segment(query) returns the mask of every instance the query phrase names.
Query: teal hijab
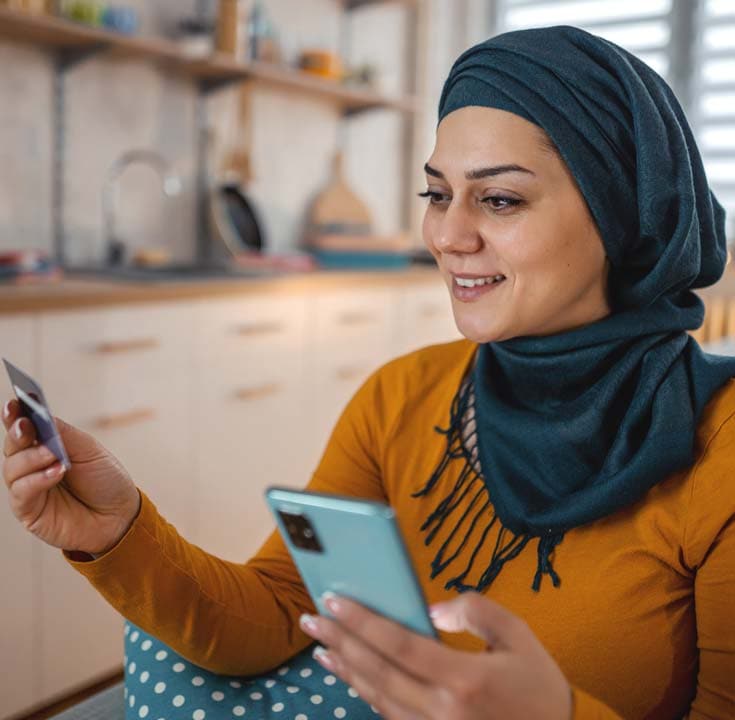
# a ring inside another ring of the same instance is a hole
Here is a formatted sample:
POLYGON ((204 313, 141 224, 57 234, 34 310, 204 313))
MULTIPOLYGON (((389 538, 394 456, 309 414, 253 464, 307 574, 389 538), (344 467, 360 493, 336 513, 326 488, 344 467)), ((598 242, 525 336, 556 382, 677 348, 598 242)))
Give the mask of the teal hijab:
POLYGON ((456 526, 433 560, 432 578, 455 564, 476 524, 486 528, 467 565, 447 580, 446 588, 485 590, 508 561, 537 539, 538 564, 532 587, 538 591, 544 573, 557 585, 562 581, 553 568, 553 552, 567 531, 603 518, 641 499, 650 488, 693 463, 695 432, 707 400, 735 373, 735 358, 706 355, 686 332, 703 324, 703 303, 691 290, 711 285, 721 277, 726 263, 725 212, 710 190, 692 131, 671 89, 651 68, 619 46, 574 27, 560 26, 505 33, 467 50, 455 63, 443 88, 438 120, 467 105, 499 108, 523 117, 544 129, 571 171, 597 225, 610 263, 609 292, 611 315, 584 327, 550 336, 527 336, 481 345, 470 381, 457 393, 446 430, 447 451, 419 496, 429 495, 451 461, 464 464, 454 489, 440 501, 423 526, 429 545, 442 525, 453 520, 456 526), (474 409, 479 466, 473 461, 465 425, 470 407, 474 409), (483 546, 493 526, 501 528, 493 547, 483 546), (475 563, 483 564, 479 580, 466 582, 475 563))

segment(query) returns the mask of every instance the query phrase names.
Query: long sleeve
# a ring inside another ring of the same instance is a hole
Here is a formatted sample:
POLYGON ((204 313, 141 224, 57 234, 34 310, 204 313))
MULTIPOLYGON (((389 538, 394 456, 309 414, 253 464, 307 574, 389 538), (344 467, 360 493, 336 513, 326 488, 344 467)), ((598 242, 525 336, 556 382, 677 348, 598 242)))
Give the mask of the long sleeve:
MULTIPOLYGON (((275 530, 254 557, 244 565, 225 561, 188 542, 161 515, 143 492, 141 510, 126 536, 107 554, 91 562, 76 562, 65 552, 68 561, 125 617, 197 665, 220 674, 241 675, 258 674, 275 666, 313 642, 297 627, 300 613, 316 611, 280 536, 275 530)), ((379 414, 383 406, 379 371, 364 384, 345 409, 333 432, 319 466, 308 486, 309 490, 359 496, 376 500, 385 500, 374 449, 381 444, 375 435, 383 426, 379 414)), ((263 512, 268 512, 264 501, 263 512)))
POLYGON ((622 720, 621 716, 612 710, 606 705, 600 701, 578 688, 573 688, 573 720, 622 720))
POLYGON ((722 720, 735 717, 735 416, 728 416, 711 439, 695 475, 685 537, 686 562, 695 570, 695 602, 699 659, 696 696, 692 704, 689 720, 722 720))

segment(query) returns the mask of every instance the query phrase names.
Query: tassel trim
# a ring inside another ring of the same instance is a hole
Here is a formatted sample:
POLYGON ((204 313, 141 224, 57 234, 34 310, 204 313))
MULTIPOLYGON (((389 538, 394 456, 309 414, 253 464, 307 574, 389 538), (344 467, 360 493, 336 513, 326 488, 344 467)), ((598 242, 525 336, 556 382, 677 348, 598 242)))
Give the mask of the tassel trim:
MULTIPOLYGON (((456 589, 459 593, 471 590, 483 592, 490 586, 506 564, 522 552, 534 536, 528 533, 517 535, 504 526, 495 512, 487 513, 492 504, 477 453, 477 434, 474 406, 474 387, 471 379, 463 383, 452 402, 448 428, 434 427, 436 432, 446 437, 446 450, 425 486, 411 496, 418 498, 430 494, 451 463, 458 461, 465 462, 454 486, 440 501, 421 526, 426 535, 424 542, 428 547, 447 521, 475 490, 469 503, 457 519, 447 538, 439 548, 431 564, 432 580, 447 569, 462 553, 479 522, 486 517, 487 523, 464 569, 446 581, 445 589, 456 589), (497 525, 499 526, 497 539, 491 553, 489 562, 476 583, 471 585, 465 582, 491 531, 497 525), (466 531, 454 550, 449 551, 465 525, 466 531)), ((549 533, 539 537, 537 552, 537 569, 531 587, 538 593, 544 574, 549 575, 554 587, 560 586, 560 578, 552 566, 551 555, 563 538, 563 533, 549 533)))

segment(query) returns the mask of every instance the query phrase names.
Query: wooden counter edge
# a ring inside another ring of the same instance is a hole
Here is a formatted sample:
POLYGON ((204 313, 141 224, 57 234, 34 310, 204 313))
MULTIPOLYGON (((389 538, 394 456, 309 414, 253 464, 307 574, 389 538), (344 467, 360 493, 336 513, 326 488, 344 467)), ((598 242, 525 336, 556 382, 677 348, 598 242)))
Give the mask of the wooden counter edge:
POLYGON ((134 283, 114 280, 106 281, 102 277, 79 278, 71 276, 52 284, 42 285, 0 286, 0 315, 47 311, 54 311, 159 302, 221 298, 230 296, 271 293, 287 294, 328 290, 377 287, 391 287, 406 284, 441 282, 438 270, 430 265, 398 271, 321 272, 221 280, 161 282, 147 281, 134 283))

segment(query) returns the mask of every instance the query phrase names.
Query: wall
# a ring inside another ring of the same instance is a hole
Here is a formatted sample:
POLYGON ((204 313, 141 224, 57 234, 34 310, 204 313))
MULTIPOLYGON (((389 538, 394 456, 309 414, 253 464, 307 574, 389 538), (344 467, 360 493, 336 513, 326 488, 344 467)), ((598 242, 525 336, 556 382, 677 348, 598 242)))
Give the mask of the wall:
MULTIPOLYGON (((68 100, 65 220, 70 262, 81 263, 102 259, 104 250, 100 193, 105 174, 113 160, 128 148, 156 148, 172 161, 184 182, 184 191, 177 199, 163 199, 156 176, 145 167, 131 167, 119 184, 120 232, 130 246, 164 245, 179 259, 192 258, 195 241, 194 185, 195 89, 189 81, 177 79, 146 62, 112 60, 97 56, 73 68, 65 80, 68 100)), ((280 251, 298 247, 307 204, 328 178, 335 146, 342 137, 346 148, 346 169, 349 181, 371 208, 377 233, 389 233, 401 229, 401 118, 397 113, 375 112, 350 120, 341 135, 337 115, 330 106, 308 98, 259 89, 254 105, 253 182, 249 190, 262 213, 271 249, 280 251)), ((46 51, 1 40, 0 53, 0 251, 17 247, 51 249, 52 61, 46 51)), ((403 73, 405 10, 397 4, 358 10, 345 27, 351 58, 373 62, 380 68, 379 81, 384 92, 401 94, 405 79, 403 73)), ((339 47, 341 14, 338 0, 269 0, 267 7, 280 32, 285 57, 290 60, 305 46, 339 47)), ((233 141, 236 94, 227 88, 214 94, 208 105, 218 141, 210 159, 215 176, 220 173, 227 148, 233 141)), ((430 152, 436 91, 448 69, 446 46, 451 41, 438 24, 423 69, 432 79, 430 122, 422 124, 421 154, 430 152)), ((167 32, 179 17, 193 12, 194 3, 177 0, 136 0, 145 32, 167 32)), ((429 0, 433 11, 450 12, 451 0, 429 0)), ((413 190, 421 190, 420 161, 413 190)))

